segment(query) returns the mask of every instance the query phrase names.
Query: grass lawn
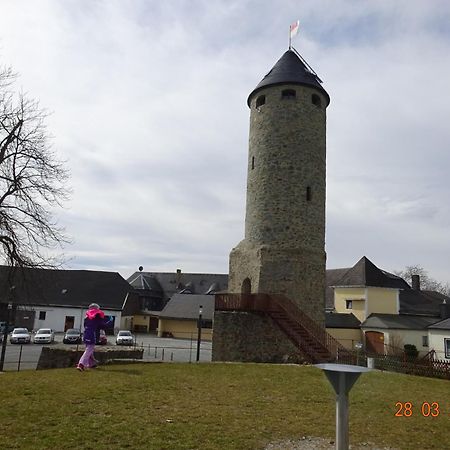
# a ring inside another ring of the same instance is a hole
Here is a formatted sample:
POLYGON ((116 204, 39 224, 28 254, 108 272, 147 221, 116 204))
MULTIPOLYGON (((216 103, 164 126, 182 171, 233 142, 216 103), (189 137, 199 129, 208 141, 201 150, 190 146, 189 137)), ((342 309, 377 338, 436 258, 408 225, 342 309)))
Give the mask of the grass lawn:
MULTIPOLYGON (((140 364, 108 366, 82 373, 72 369, 56 369, 44 371, 7 372, 0 374, 1 407, 0 412, 0 448, 9 449, 193 449, 262 449, 269 442, 288 438, 297 439, 303 436, 313 436, 333 439, 335 434, 335 395, 321 370, 307 366, 255 364, 169 364, 140 364)), ((350 394, 350 443, 367 442, 403 449, 450 449, 450 381, 388 373, 372 372, 360 377, 350 394), (421 412, 422 402, 439 402, 440 414, 436 417, 424 417, 421 412), (397 402, 412 402, 412 417, 395 417, 397 402)))

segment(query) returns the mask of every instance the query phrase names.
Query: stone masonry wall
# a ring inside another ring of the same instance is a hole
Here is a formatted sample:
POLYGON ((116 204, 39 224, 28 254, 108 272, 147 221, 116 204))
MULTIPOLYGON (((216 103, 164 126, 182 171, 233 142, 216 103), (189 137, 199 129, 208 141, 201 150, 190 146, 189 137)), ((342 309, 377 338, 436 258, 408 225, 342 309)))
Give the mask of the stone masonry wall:
POLYGON ((299 304, 300 308, 319 323, 324 323, 326 254, 325 249, 326 141, 326 99, 320 91, 311 87, 287 84, 279 86, 271 86, 257 92, 251 100, 245 237, 230 253, 229 292, 240 293, 244 279, 250 278, 252 293, 283 293, 299 304), (292 89, 296 91, 296 98, 281 99, 283 89, 292 89), (265 103, 256 109, 255 101, 260 95, 265 95, 265 103), (312 95, 320 96, 321 105, 312 104, 312 95))
POLYGON ((214 335, 212 349, 212 361, 254 362, 281 363, 302 363, 306 361, 300 352, 271 319, 264 314, 241 312, 232 312, 216 311, 214 315, 214 335))
MULTIPOLYGON (((43 369, 75 367, 84 351, 84 347, 82 347, 77 352, 76 348, 50 347, 46 347, 42 347, 40 358, 37 365, 37 370, 43 369)), ((108 347, 97 347, 94 354, 95 358, 102 364, 110 362, 116 359, 142 359, 143 355, 143 348, 124 348, 120 349, 108 347)))

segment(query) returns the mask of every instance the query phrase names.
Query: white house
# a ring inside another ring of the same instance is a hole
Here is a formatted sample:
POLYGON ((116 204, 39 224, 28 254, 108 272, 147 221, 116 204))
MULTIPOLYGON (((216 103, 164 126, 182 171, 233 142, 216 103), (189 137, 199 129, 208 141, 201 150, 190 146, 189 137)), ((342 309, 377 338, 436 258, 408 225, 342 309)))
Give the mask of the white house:
POLYGON ((127 295, 133 289, 118 273, 112 272, 80 270, 22 269, 16 269, 13 274, 8 266, 0 266, 0 320, 5 320, 8 312, 16 309, 15 313, 14 324, 33 330, 43 327, 51 328, 57 331, 64 331, 70 328, 80 328, 89 304, 94 302, 99 304, 106 314, 113 316, 116 329, 120 326, 121 314, 127 295))

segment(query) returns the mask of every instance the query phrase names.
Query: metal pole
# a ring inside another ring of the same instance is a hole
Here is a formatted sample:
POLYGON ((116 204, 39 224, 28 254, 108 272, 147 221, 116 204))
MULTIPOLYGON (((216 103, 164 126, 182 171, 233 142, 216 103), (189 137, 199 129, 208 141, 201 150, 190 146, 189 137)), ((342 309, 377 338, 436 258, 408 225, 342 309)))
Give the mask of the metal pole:
POLYGON ((349 446, 349 417, 348 398, 348 394, 345 387, 345 373, 339 373, 339 394, 336 395, 336 450, 348 450, 349 446))
POLYGON ((202 318, 202 305, 199 306, 199 311, 198 326, 197 324, 198 329, 197 346, 197 350, 196 361, 199 362, 200 356, 200 348, 201 338, 202 318))
POLYGON ((8 334, 9 321, 7 320, 5 324, 5 328, 3 334, 3 339, 1 352, 0 361, 0 372, 2 372, 3 371, 5 358, 6 349, 8 334))
POLYGON ((21 358, 22 354, 23 345, 20 346, 19 356, 18 365, 18 369, 16 370, 20 371, 21 358))
MULTIPOLYGON (((8 331, 10 324, 10 315, 12 319, 12 303, 8 303, 8 309, 6 317, 5 328, 3 334, 3 339, 1 352, 0 361, 0 372, 2 372, 3 371, 7 344, 8 331)), ((14 288, 12 286, 11 290, 14 288)))

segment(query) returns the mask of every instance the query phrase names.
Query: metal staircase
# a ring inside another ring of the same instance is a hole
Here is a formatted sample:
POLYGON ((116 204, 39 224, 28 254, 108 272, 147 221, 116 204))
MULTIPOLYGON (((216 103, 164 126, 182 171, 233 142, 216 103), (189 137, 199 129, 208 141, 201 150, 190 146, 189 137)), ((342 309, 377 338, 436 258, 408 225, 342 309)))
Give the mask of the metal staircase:
POLYGON ((298 305, 284 295, 252 294, 216 294, 215 303, 216 310, 225 311, 234 311, 261 312, 267 314, 280 329, 311 363, 333 362, 352 363, 354 359, 354 354, 343 347, 340 343, 327 333, 324 326, 317 323, 301 310, 298 305))

